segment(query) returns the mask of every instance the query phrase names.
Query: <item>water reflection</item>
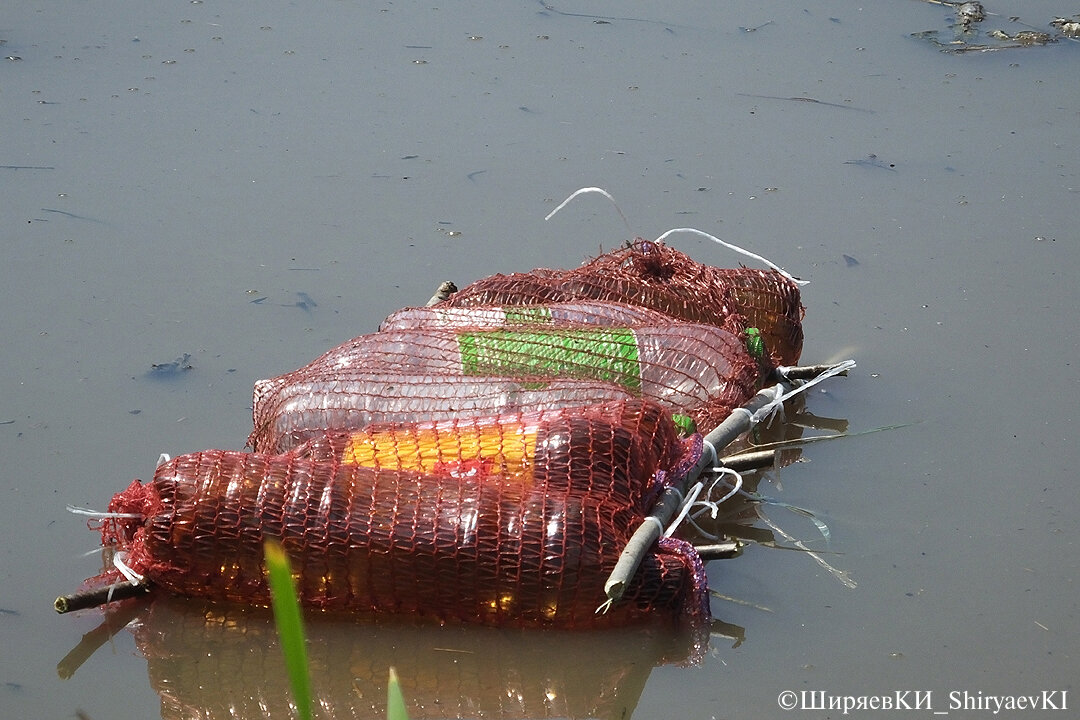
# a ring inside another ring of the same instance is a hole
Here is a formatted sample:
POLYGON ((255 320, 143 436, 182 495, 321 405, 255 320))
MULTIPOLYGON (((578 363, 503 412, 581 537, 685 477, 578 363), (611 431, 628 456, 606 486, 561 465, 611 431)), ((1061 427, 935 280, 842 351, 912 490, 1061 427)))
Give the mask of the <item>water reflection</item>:
MULTIPOLYGON (((316 617, 308 621, 309 653, 316 718, 384 718, 388 667, 396 667, 412 718, 488 717, 539 718, 562 717, 629 718, 654 666, 687 662, 695 652, 694 638, 661 626, 587 632, 506 630, 458 626, 413 625, 406 622, 378 623, 316 617)), ((199 718, 293 718, 287 676, 270 612, 264 610, 217 606, 161 596, 139 610, 131 626, 137 646, 146 660, 151 688, 160 695, 162 719, 199 718)))

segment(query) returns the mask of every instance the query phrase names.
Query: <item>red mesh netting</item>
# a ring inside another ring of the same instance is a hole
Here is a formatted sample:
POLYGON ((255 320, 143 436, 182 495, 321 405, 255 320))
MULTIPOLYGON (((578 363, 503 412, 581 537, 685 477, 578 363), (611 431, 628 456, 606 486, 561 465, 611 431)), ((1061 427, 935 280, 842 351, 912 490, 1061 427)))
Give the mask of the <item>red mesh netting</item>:
MULTIPOLYGON (((754 393, 761 369, 745 348, 745 339, 725 327, 668 321, 664 324, 620 327, 507 325, 503 329, 442 327, 386 331, 360 336, 328 352, 303 368, 256 384, 253 403, 254 431, 248 441, 258 451, 284 451, 328 429, 354 429, 375 422, 457 417, 520 409, 556 408, 637 395, 663 404, 668 410, 689 415, 702 427, 713 427, 754 393)), ((738 319, 728 318, 727 325, 739 328, 738 319)))
POLYGON ((748 326, 760 328, 768 352, 776 364, 793 365, 799 360, 803 339, 801 323, 803 313, 798 285, 776 271, 744 268, 722 269, 701 264, 679 251, 659 243, 638 240, 631 247, 606 253, 574 270, 537 269, 530 272, 490 276, 463 288, 438 306, 515 305, 593 300, 611 301, 652 309, 686 321, 723 326, 733 314, 743 315, 748 326))
POLYGON ((378 423, 354 431, 327 433, 292 450, 294 457, 326 461, 333 460, 380 469, 414 471, 455 478, 473 477, 494 482, 517 482, 594 493, 635 508, 646 510, 656 489, 655 483, 612 483, 614 476, 641 477, 654 469, 674 469, 686 453, 674 423, 658 405, 634 399, 576 408, 416 423, 378 423))
MULTIPOLYGON (((703 568, 692 548, 673 540, 651 551, 622 602, 607 614, 594 614, 604 598, 604 582, 663 481, 661 461, 672 462, 679 445, 668 414, 646 404, 630 403, 601 410, 510 417, 505 424, 532 429, 531 454, 523 470, 484 475, 442 465, 431 472, 381 469, 343 462, 344 450, 322 460, 326 448, 356 440, 356 435, 329 437, 282 455, 211 450, 182 456, 161 465, 148 485, 135 483, 112 500, 110 512, 139 514, 140 518, 109 518, 102 530, 103 541, 117 545, 127 567, 161 587, 181 595, 259 604, 269 602, 262 557, 264 537, 279 538, 293 561, 303 604, 327 610, 407 613, 449 620, 501 625, 587 627, 626 623, 656 613, 673 615, 684 611, 699 619, 707 612, 703 568)), ((427 427, 402 431, 403 445, 413 446, 427 427)), ((485 421, 457 428, 461 437, 494 422, 485 421)))
POLYGON ((580 627, 623 624, 654 615, 686 615, 698 622, 709 614, 703 565, 692 545, 666 538, 653 545, 622 598, 609 613, 597 615, 609 573, 665 483, 684 474, 700 453, 701 436, 680 442, 672 414, 688 415, 702 431, 711 429, 748 400, 774 364, 795 364, 803 346, 798 285, 777 271, 709 268, 662 244, 640 241, 569 271, 541 270, 480 280, 432 308, 408 308, 388 317, 378 332, 354 338, 294 371, 254 384, 252 453, 214 450, 182 456, 161 465, 147 485, 137 481, 114 497, 101 527, 102 541, 117 550, 118 568, 96 578, 98 585, 131 573, 176 594, 262 605, 269 601, 263 566, 264 538, 279 538, 293 561, 302 602, 312 608, 359 613, 390 612, 493 625, 580 627), (762 354, 750 328, 757 328, 766 352, 762 354))
POLYGON ((459 307, 442 304, 435 307, 414 307, 401 309, 387 317, 379 327, 380 331, 449 327, 458 328, 498 328, 510 326, 582 326, 657 325, 671 322, 671 317, 655 310, 619 303, 599 301, 576 302, 497 306, 468 305, 459 307))

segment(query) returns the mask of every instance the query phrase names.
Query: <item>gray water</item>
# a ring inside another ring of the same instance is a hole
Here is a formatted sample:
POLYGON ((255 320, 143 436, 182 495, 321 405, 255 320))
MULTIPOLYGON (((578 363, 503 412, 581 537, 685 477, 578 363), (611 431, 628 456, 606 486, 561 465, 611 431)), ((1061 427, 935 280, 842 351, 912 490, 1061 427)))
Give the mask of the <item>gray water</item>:
MULTIPOLYGON (((1060 690, 1074 713, 1079 644, 1076 436, 1080 83, 1078 44, 951 55, 910 34, 934 29, 951 38, 949 8, 922 2, 555 3, 272 3, 206 2, 14 3, 0 18, 0 207, 3 211, 0 413, 0 714, 6 717, 222 717, 229 706, 246 718, 284 703, 278 651, 264 617, 237 621, 187 605, 162 604, 104 642, 82 665, 64 657, 103 620, 99 611, 58 617, 51 600, 98 570, 93 537, 65 505, 103 506, 134 477, 148 478, 159 453, 244 447, 253 381, 297 367, 403 306, 423 303, 444 278, 463 284, 492 273, 573 265, 626 239, 690 225, 753 249, 806 279, 805 363, 854 356, 859 369, 810 394, 806 410, 861 431, 910 422, 906 427, 806 447, 802 461, 760 481, 763 493, 814 512, 831 530, 829 547, 805 517, 771 505, 765 515, 858 583, 849 589, 806 554, 751 545, 740 558, 710 563, 710 586, 744 604, 714 598, 712 613, 746 639, 715 637, 702 664, 685 668, 671 639, 639 631, 592 636, 313 623, 313 656, 328 707, 381 707, 386 666, 398 665, 414 716, 776 717, 785 690, 892 699, 907 690, 951 717, 987 717, 950 706, 950 692, 1012 697, 1060 690), (589 184, 614 193, 632 229, 598 196, 582 198, 547 222, 542 219, 567 193, 589 184)), ((982 28, 1014 31, 1077 10, 1050 0, 1000 1, 982 28)), ((710 265, 735 265, 741 259, 706 240, 680 235, 671 243, 710 265)), ((787 717, 838 717, 839 711, 800 710, 787 717)))

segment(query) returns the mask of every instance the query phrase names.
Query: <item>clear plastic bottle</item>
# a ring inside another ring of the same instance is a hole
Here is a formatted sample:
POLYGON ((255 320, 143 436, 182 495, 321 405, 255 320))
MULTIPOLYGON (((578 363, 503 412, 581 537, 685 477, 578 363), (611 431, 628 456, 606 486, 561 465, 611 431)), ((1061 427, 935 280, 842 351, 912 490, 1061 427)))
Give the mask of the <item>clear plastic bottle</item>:
MULTIPOLYGON (((628 395, 658 401, 670 411, 683 413, 708 404, 733 408, 754 394, 759 368, 739 337, 714 326, 682 323, 628 327, 579 327, 528 329, 439 329, 381 332, 354 338, 294 372, 256 384, 254 407, 257 432, 268 416, 315 414, 300 423, 305 429, 335 428, 337 405, 344 401, 351 414, 389 414, 388 420, 414 421, 433 403, 453 412, 501 411, 505 406, 538 409, 566 394, 578 405, 628 395)), ((275 437, 293 429, 280 428, 275 437)), ((348 427, 362 427, 354 419, 348 427)))
POLYGON ((589 324, 601 326, 644 324, 659 324, 670 322, 671 318, 657 311, 619 303, 587 301, 510 306, 443 306, 406 308, 389 315, 380 326, 380 331, 438 328, 494 328, 526 326, 559 326, 589 324))
POLYGON ((634 397, 629 391, 607 382, 579 380, 527 381, 495 376, 465 377, 459 375, 392 372, 347 368, 332 372, 312 369, 308 366, 281 377, 256 382, 254 397, 254 431, 248 441, 255 450, 263 452, 284 452, 329 430, 354 430, 376 423, 400 423, 473 417, 518 411, 538 411, 596 404, 634 397))

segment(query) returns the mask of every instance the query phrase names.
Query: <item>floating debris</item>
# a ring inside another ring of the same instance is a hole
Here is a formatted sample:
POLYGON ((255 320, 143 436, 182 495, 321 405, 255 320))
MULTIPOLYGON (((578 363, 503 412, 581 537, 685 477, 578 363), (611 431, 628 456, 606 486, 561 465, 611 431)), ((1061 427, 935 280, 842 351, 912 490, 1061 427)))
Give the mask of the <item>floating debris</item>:
POLYGON ((739 96, 762 99, 793 101, 813 104, 844 109, 873 114, 875 111, 868 109, 846 104, 830 102, 804 96, 797 96, 787 97, 746 93, 737 93, 739 96))
POLYGON ((1062 35, 1068 38, 1073 39, 1080 38, 1080 14, 1071 18, 1056 18, 1048 24, 1059 29, 1062 35))
POLYGON ((184 353, 174 361, 166 363, 157 363, 151 364, 150 370, 145 373, 145 377, 155 380, 172 380, 179 376, 184 372, 192 370, 193 366, 190 362, 192 356, 188 353, 184 353))
POLYGON ((981 31, 978 25, 992 15, 1000 16, 996 13, 988 13, 980 2, 951 2, 947 0, 922 0, 928 3, 952 8, 954 12, 954 23, 950 25, 948 31, 930 30, 915 33, 911 36, 933 43, 943 52, 955 54, 975 52, 987 52, 1009 49, 1039 47, 1056 43, 1062 39, 1080 39, 1080 16, 1056 18, 1047 24, 1058 30, 1056 34, 1044 31, 1021 21, 1019 16, 1008 16, 1008 22, 1024 25, 1025 29, 1012 33, 999 29, 981 31))
POLYGON ((871 153, 866 158, 854 160, 845 161, 844 164, 854 165, 884 169, 893 172, 897 172, 895 163, 886 163, 880 159, 876 154, 871 153))
POLYGON ((956 14, 958 22, 964 25, 968 25, 982 21, 986 18, 986 13, 981 3, 975 2, 965 2, 956 7, 956 14))
POLYGON ((1020 31, 1012 35, 1000 30, 992 30, 987 33, 988 37, 1012 43, 1022 47, 1045 45, 1056 41, 1058 39, 1048 33, 1040 31, 1026 30, 1020 31))

